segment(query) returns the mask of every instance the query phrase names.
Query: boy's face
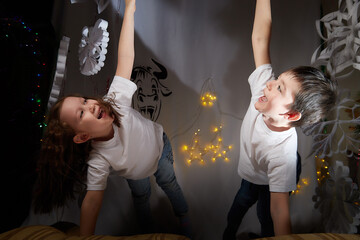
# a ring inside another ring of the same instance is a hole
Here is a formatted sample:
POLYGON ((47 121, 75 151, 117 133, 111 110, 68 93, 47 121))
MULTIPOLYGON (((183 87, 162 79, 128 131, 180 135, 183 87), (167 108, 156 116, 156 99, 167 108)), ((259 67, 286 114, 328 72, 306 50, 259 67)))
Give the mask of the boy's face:
POLYGON ((294 101, 296 95, 300 89, 301 85, 295 78, 293 78, 292 74, 288 72, 282 73, 277 80, 271 80, 266 83, 266 86, 263 91, 263 96, 259 98, 255 105, 256 110, 257 110, 268 118, 270 118, 276 121, 280 121, 287 120, 287 114, 289 113, 291 105, 294 101))
POLYGON ((111 129, 112 131, 112 124, 114 120, 106 111, 105 113, 105 108, 101 107, 97 101, 92 99, 87 99, 80 97, 67 97, 64 101, 60 110, 60 120, 65 122, 71 126, 75 131, 76 134, 82 133, 86 133, 93 138, 98 138, 105 137, 104 134, 108 134, 111 129))

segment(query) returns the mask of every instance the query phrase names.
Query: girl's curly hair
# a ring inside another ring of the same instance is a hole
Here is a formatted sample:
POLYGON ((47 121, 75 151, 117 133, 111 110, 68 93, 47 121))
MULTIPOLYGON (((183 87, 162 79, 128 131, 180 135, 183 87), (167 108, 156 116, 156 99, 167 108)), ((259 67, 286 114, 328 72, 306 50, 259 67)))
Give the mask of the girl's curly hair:
MULTIPOLYGON (((44 135, 39 159, 37 168, 38 176, 37 183, 34 194, 34 213, 48 213, 57 208, 64 206, 69 199, 75 199, 75 193, 84 190, 86 186, 87 164, 88 157, 91 150, 91 146, 90 141, 79 144, 74 143, 73 139, 75 132, 67 123, 60 121, 60 111, 65 98, 57 102, 49 111, 47 119, 47 127, 44 135)), ((99 102, 102 106, 106 108, 111 116, 113 116, 115 124, 120 128, 120 115, 113 109, 112 105, 114 104, 112 100, 106 101, 102 99, 92 98, 99 102)))

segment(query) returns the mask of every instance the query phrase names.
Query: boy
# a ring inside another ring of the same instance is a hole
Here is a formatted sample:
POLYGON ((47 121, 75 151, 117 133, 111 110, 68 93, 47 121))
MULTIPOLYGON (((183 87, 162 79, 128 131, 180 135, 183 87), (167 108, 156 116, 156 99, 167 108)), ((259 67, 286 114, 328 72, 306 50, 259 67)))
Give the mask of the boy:
POLYGON ((269 236, 291 234, 291 226, 289 208, 289 192, 296 189, 297 141, 296 127, 317 122, 329 111, 336 101, 336 83, 327 79, 321 71, 311 67, 299 67, 291 69, 283 73, 276 79, 274 78, 269 54, 269 47, 272 21, 270 0, 257 0, 252 36, 252 42, 254 58, 256 69, 249 77, 249 82, 252 95, 250 105, 246 114, 241 128, 240 145, 240 156, 238 172, 242 179, 241 186, 235 198, 227 217, 228 223, 222 239, 236 239, 236 233, 246 212, 257 201, 257 213, 261 226, 261 237, 269 236))

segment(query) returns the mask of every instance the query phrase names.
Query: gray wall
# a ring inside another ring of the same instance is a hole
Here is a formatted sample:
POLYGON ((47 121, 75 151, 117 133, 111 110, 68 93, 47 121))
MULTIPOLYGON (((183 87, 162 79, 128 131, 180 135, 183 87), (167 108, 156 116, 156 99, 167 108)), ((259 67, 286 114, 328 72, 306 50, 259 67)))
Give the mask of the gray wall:
MULTIPOLYGON (((236 171, 238 163, 240 127, 249 103, 250 92, 247 80, 254 68, 250 38, 255 4, 254 0, 170 0, 137 0, 137 7, 135 19, 136 43, 136 66, 141 65, 157 68, 150 59, 154 58, 166 67, 168 75, 164 83, 172 92, 170 96, 162 98, 162 108, 157 122, 163 125, 172 142, 175 158, 175 168, 178 180, 183 189, 189 204, 195 239, 220 239, 226 223, 226 216, 241 181, 236 171), (214 163, 208 158, 203 166, 195 162, 189 166, 186 161, 186 155, 180 148, 185 144, 190 144, 194 133, 201 128, 202 143, 210 142, 211 136, 209 129, 223 123, 222 135, 224 144, 234 146, 229 154, 230 162, 225 162, 219 159, 214 163), (204 108, 199 104, 200 94, 205 82, 208 78, 212 78, 213 87, 217 95, 217 103, 211 108, 204 108)), ((117 43, 122 20, 124 3, 111 0, 109 6, 99 15, 94 1, 72 4, 68 1, 57 0, 54 9, 54 26, 57 30, 59 39, 64 35, 71 38, 67 62, 67 73, 63 93, 79 93, 89 95, 103 95, 115 72, 117 43), (89 77, 79 74, 78 47, 81 36, 81 29, 85 26, 92 26, 98 18, 106 19, 109 23, 110 40, 105 65, 97 75, 89 77)), ((320 43, 315 27, 315 20, 320 19, 320 0, 307 0, 299 1, 277 0, 272 2, 273 14, 273 36, 271 46, 271 58, 277 75, 291 67, 299 65, 309 65, 312 54, 320 43)), ((137 230, 130 193, 125 180, 111 175, 96 230, 97 234, 133 234, 137 230)), ((316 231, 319 221, 319 213, 314 208, 312 198, 316 184, 316 178, 314 156, 309 157, 312 140, 299 131, 299 151, 303 159, 303 167, 302 178, 308 179, 309 185, 302 188, 298 194, 291 196, 291 218, 294 232, 305 232, 316 231)), ((154 185, 151 201, 159 232, 175 232, 177 221, 172 213, 170 204, 160 188, 154 185)), ((69 207, 50 215, 30 215, 24 225, 33 224, 51 224, 59 220, 79 223, 79 211, 76 203, 71 203, 69 207)), ((259 225, 254 208, 251 208, 238 232, 259 231, 259 225)))

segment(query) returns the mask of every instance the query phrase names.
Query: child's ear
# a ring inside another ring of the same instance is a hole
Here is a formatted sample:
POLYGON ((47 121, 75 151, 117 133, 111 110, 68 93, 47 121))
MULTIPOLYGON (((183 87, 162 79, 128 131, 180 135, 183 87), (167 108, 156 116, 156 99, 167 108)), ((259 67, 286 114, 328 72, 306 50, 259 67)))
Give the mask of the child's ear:
POLYGON ((86 133, 79 133, 77 134, 76 134, 73 138, 74 143, 81 144, 79 143, 83 143, 89 140, 90 139, 90 135, 86 133))
POLYGON ((300 112, 288 112, 286 115, 287 119, 290 121, 297 121, 302 118, 300 117, 302 116, 300 112))

